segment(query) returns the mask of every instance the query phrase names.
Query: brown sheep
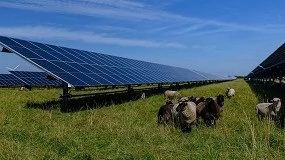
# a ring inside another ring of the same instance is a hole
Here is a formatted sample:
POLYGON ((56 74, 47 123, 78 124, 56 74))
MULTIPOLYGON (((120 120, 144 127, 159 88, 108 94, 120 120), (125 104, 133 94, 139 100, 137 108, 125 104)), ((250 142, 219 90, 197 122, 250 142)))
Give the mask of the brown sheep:
POLYGON ((172 109, 174 105, 171 101, 167 101, 165 105, 161 106, 158 112, 158 122, 157 120, 158 125, 163 124, 164 124, 164 126, 168 125, 172 120, 172 109))

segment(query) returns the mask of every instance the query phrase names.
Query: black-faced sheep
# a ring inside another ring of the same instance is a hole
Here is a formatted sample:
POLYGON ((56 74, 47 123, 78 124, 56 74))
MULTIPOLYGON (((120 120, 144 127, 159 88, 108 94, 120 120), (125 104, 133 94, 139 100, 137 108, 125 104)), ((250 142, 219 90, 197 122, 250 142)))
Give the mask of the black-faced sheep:
POLYGON ((174 105, 171 101, 167 101, 165 105, 161 106, 158 112, 158 122, 157 120, 158 125, 163 124, 166 126, 167 125, 171 122, 173 118, 172 117, 172 109, 174 105))
POLYGON ((166 90, 164 93, 164 96, 166 100, 170 100, 170 101, 174 100, 178 100, 182 97, 180 93, 177 91, 166 90))
POLYGON ((270 101, 272 101, 272 103, 261 103, 257 104, 256 109, 256 113, 259 120, 261 120, 265 117, 270 119, 274 117, 279 113, 281 106, 281 99, 279 98, 274 98, 270 101))
POLYGON ((230 98, 234 96, 235 96, 235 90, 232 88, 230 88, 228 87, 225 94, 226 94, 227 97, 230 98))
POLYGON ((181 128, 182 132, 190 132, 191 130, 191 126, 194 122, 195 124, 196 116, 196 104, 193 102, 180 102, 176 109, 177 113, 177 118, 179 127, 181 128))

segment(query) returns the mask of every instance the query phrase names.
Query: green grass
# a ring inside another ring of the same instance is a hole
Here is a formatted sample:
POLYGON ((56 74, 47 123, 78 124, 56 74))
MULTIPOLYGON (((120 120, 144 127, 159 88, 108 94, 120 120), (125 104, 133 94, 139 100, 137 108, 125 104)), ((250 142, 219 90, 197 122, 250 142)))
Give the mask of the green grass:
POLYGON ((165 103, 162 94, 149 97, 143 100, 132 101, 117 105, 112 105, 105 107, 68 113, 62 113, 59 108, 51 109, 46 110, 26 107, 27 102, 39 103, 49 101, 57 101, 61 90, 57 89, 34 90, 21 92, 16 89, 0 89, 0 159, 113 159, 215 159, 284 159, 285 155, 285 131, 276 127, 272 121, 259 122, 255 114, 255 108, 256 104, 262 101, 262 96, 254 93, 257 89, 253 89, 243 80, 240 79, 233 81, 180 90, 182 96, 203 96, 207 97, 219 94, 223 94, 228 86, 235 88, 236 94, 235 98, 225 100, 226 107, 221 118, 214 129, 204 126, 194 127, 190 133, 184 133, 171 127, 157 127, 157 114, 159 107, 165 103))

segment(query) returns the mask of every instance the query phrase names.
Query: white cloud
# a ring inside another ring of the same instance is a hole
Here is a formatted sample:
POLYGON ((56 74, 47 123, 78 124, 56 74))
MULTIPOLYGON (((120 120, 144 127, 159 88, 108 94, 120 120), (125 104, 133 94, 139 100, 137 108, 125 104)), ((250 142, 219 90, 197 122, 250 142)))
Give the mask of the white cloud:
POLYGON ((65 0, 43 0, 39 1, 35 0, 15 0, 11 2, 0 2, 0 7, 14 8, 35 10, 39 10, 55 12, 61 12, 73 14, 78 14, 88 16, 102 16, 108 18, 115 18, 131 20, 135 21, 140 20, 159 20, 163 21, 167 19, 168 20, 178 20, 176 19, 184 20, 188 20, 190 19, 179 15, 176 15, 166 12, 154 10, 144 6, 142 3, 135 2, 122 0, 118 1, 104 0, 85 0, 81 1, 65 0))
POLYGON ((123 27, 118 26, 104 25, 88 25, 84 26, 84 28, 91 29, 99 30, 104 31, 109 31, 124 32, 133 32, 137 31, 133 28, 123 27))
POLYGON ((101 34, 97 34, 92 32, 86 32, 74 30, 71 30, 63 28, 55 28, 42 26, 32 27, 28 27, 30 26, 26 27, 0 27, 0 34, 3 35, 14 37, 26 37, 30 38, 49 39, 58 39, 69 40, 84 41, 88 43, 107 44, 125 46, 151 47, 156 48, 186 48, 186 46, 182 44, 167 41, 163 42, 154 41, 150 40, 130 39, 121 38, 117 37, 111 37, 105 36, 101 34))
MULTIPOLYGON (((122 20, 136 23, 136 30, 146 33, 150 33, 166 31, 164 34, 179 35, 189 32, 195 31, 202 28, 204 34, 208 33, 212 34, 214 29, 220 32, 237 31, 265 32, 280 32, 284 33, 283 25, 276 25, 273 27, 269 26, 251 26, 242 24, 238 24, 198 18, 192 17, 188 17, 164 11, 163 9, 154 8, 153 6, 145 4, 139 1, 123 0, 52 0, 15 0, 11 1, 0 1, 0 7, 34 10, 39 10, 49 12, 57 12, 87 16, 103 18, 115 20, 122 20), (142 23, 152 27, 149 31, 141 29, 142 23), (186 24, 182 29, 180 24, 186 24)), ((121 26, 115 26, 118 28, 121 26)))
POLYGON ((206 23, 203 23, 199 24, 194 24, 190 26, 185 28, 185 27, 179 30, 171 32, 171 34, 185 34, 186 33, 195 31, 200 29, 207 25, 206 23))

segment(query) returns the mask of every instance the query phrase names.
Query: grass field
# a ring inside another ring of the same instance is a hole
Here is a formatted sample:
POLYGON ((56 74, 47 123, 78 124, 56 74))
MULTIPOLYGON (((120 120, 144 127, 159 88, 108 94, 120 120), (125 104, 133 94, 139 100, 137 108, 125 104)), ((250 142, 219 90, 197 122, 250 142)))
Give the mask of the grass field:
POLYGON ((268 121, 258 122, 255 112, 255 108, 256 104, 263 101, 268 98, 279 97, 284 99, 280 88, 276 88, 277 92, 269 92, 271 88, 267 88, 257 85, 250 85, 241 79, 232 81, 180 90, 180 93, 184 96, 203 96, 207 97, 219 94, 223 94, 228 86, 235 88, 236 94, 235 98, 225 100, 226 107, 222 117, 217 123, 216 128, 211 128, 204 126, 194 127, 190 133, 184 133, 171 127, 157 127, 157 114, 159 107, 165 103, 162 94, 120 104, 112 104, 105 107, 104 106, 94 109, 82 110, 63 114, 57 106, 47 106, 48 109, 42 109, 34 107, 27 107, 27 103, 41 103, 49 101, 57 101, 61 90, 57 89, 50 89, 26 91, 22 92, 15 89, 0 89, 0 159, 105 159, 216 159, 284 159, 285 155, 285 130, 277 127, 273 121, 268 121))

